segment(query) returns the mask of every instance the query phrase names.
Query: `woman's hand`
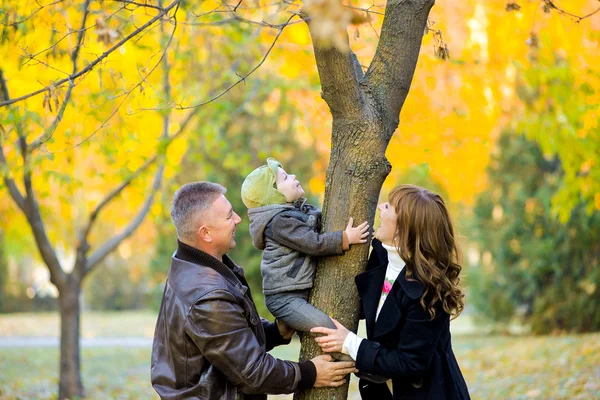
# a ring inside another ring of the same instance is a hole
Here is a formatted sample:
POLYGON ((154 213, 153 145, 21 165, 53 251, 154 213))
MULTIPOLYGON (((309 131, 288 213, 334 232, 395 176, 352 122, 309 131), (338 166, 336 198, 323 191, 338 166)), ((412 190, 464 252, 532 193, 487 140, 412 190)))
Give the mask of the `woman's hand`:
POLYGON ((341 352, 346 338, 350 330, 347 329, 335 319, 331 318, 337 328, 338 329, 333 329, 322 327, 315 327, 310 330, 311 333, 321 333, 325 336, 316 337, 315 340, 324 352, 341 352))

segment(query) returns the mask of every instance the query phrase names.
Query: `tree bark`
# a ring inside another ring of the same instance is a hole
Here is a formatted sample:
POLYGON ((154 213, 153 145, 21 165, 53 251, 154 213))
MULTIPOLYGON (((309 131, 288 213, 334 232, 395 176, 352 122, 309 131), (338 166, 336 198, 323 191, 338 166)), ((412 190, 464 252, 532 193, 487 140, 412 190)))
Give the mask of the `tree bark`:
POLYGON ((60 293, 58 300, 61 320, 60 363, 59 400, 68 399, 81 398, 85 397, 80 371, 80 307, 81 281, 69 277, 68 282, 60 293))
MULTIPOLYGON (((343 54, 334 48, 324 49, 315 48, 315 57, 322 86, 322 96, 329 106, 333 118, 331 155, 326 180, 322 231, 334 231, 344 229, 350 217, 354 217, 355 225, 367 220, 372 228, 380 190, 392 167, 384 155, 393 134, 399 124, 399 115, 412 81, 429 12, 434 0, 389 0, 387 5, 379 43, 373 60, 366 74, 362 75, 362 69, 353 53, 343 54)), ((356 332, 359 314, 359 301, 353 278, 365 268, 370 245, 352 245, 352 249, 342 256, 324 258, 319 261, 314 286, 311 292, 311 303, 339 321, 348 328, 356 332)), ((347 399, 348 383, 338 388, 312 389, 296 393, 294 400, 317 400, 347 399)), ((322 353, 311 335, 303 335, 300 360, 310 359, 322 353)), ((307 19, 310 31, 311 22, 307 19)))

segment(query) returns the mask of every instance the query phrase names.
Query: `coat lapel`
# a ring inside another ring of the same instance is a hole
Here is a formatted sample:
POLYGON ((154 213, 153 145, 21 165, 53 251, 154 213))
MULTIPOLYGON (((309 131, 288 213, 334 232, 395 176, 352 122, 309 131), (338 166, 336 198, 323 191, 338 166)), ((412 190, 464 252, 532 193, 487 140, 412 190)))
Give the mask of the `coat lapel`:
POLYGON ((403 293, 401 286, 399 284, 398 279, 396 279, 389 294, 386 299, 375 324, 373 335, 373 340, 376 340, 393 330, 398 324, 402 315, 401 300, 403 293))
POLYGON ((368 336, 371 336, 375 321, 376 313, 380 297, 387 266, 387 261, 378 267, 360 274, 355 279, 358 292, 361 299, 366 322, 368 336))

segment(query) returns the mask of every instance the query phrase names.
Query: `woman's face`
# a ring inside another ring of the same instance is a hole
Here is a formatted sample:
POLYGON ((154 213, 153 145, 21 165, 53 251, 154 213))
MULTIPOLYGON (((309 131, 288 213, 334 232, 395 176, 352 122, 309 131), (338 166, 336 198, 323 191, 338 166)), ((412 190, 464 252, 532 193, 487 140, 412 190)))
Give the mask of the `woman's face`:
POLYGON ((390 246, 394 246, 393 242, 397 227, 397 216, 396 212, 392 206, 387 202, 377 205, 380 212, 380 225, 375 233, 375 237, 383 243, 390 246))

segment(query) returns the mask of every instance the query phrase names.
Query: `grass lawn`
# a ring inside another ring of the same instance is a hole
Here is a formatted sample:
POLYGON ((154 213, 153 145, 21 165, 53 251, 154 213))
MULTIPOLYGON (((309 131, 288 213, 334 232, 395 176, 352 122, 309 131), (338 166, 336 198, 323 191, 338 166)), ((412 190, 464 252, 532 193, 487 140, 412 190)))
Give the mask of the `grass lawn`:
MULTIPOLYGON (((596 399, 600 390, 600 334, 577 335, 550 337, 455 335, 452 339, 456 355, 470 390, 473 399, 596 399)), ((150 348, 112 348, 83 348, 82 353, 82 369, 85 388, 89 399, 158 399, 149 384, 150 348)), ((53 348, 0 348, 0 399, 56 399, 58 376, 58 350, 53 348)), ((86 314, 82 325, 89 324, 88 334, 93 331, 95 336, 114 337, 148 336, 147 332, 153 330, 155 316, 151 313, 129 313, 118 313, 86 314)), ((0 336, 52 336, 52 315, 21 314, 17 315, 0 315, 0 336), (26 326, 32 326, 31 331, 27 331, 26 326)), ((295 359, 298 353, 298 342, 294 341, 291 345, 275 349, 274 354, 280 358, 295 359)), ((355 379, 352 380, 350 399, 358 399, 355 379)), ((293 396, 273 396, 274 399, 291 399, 293 396)))

